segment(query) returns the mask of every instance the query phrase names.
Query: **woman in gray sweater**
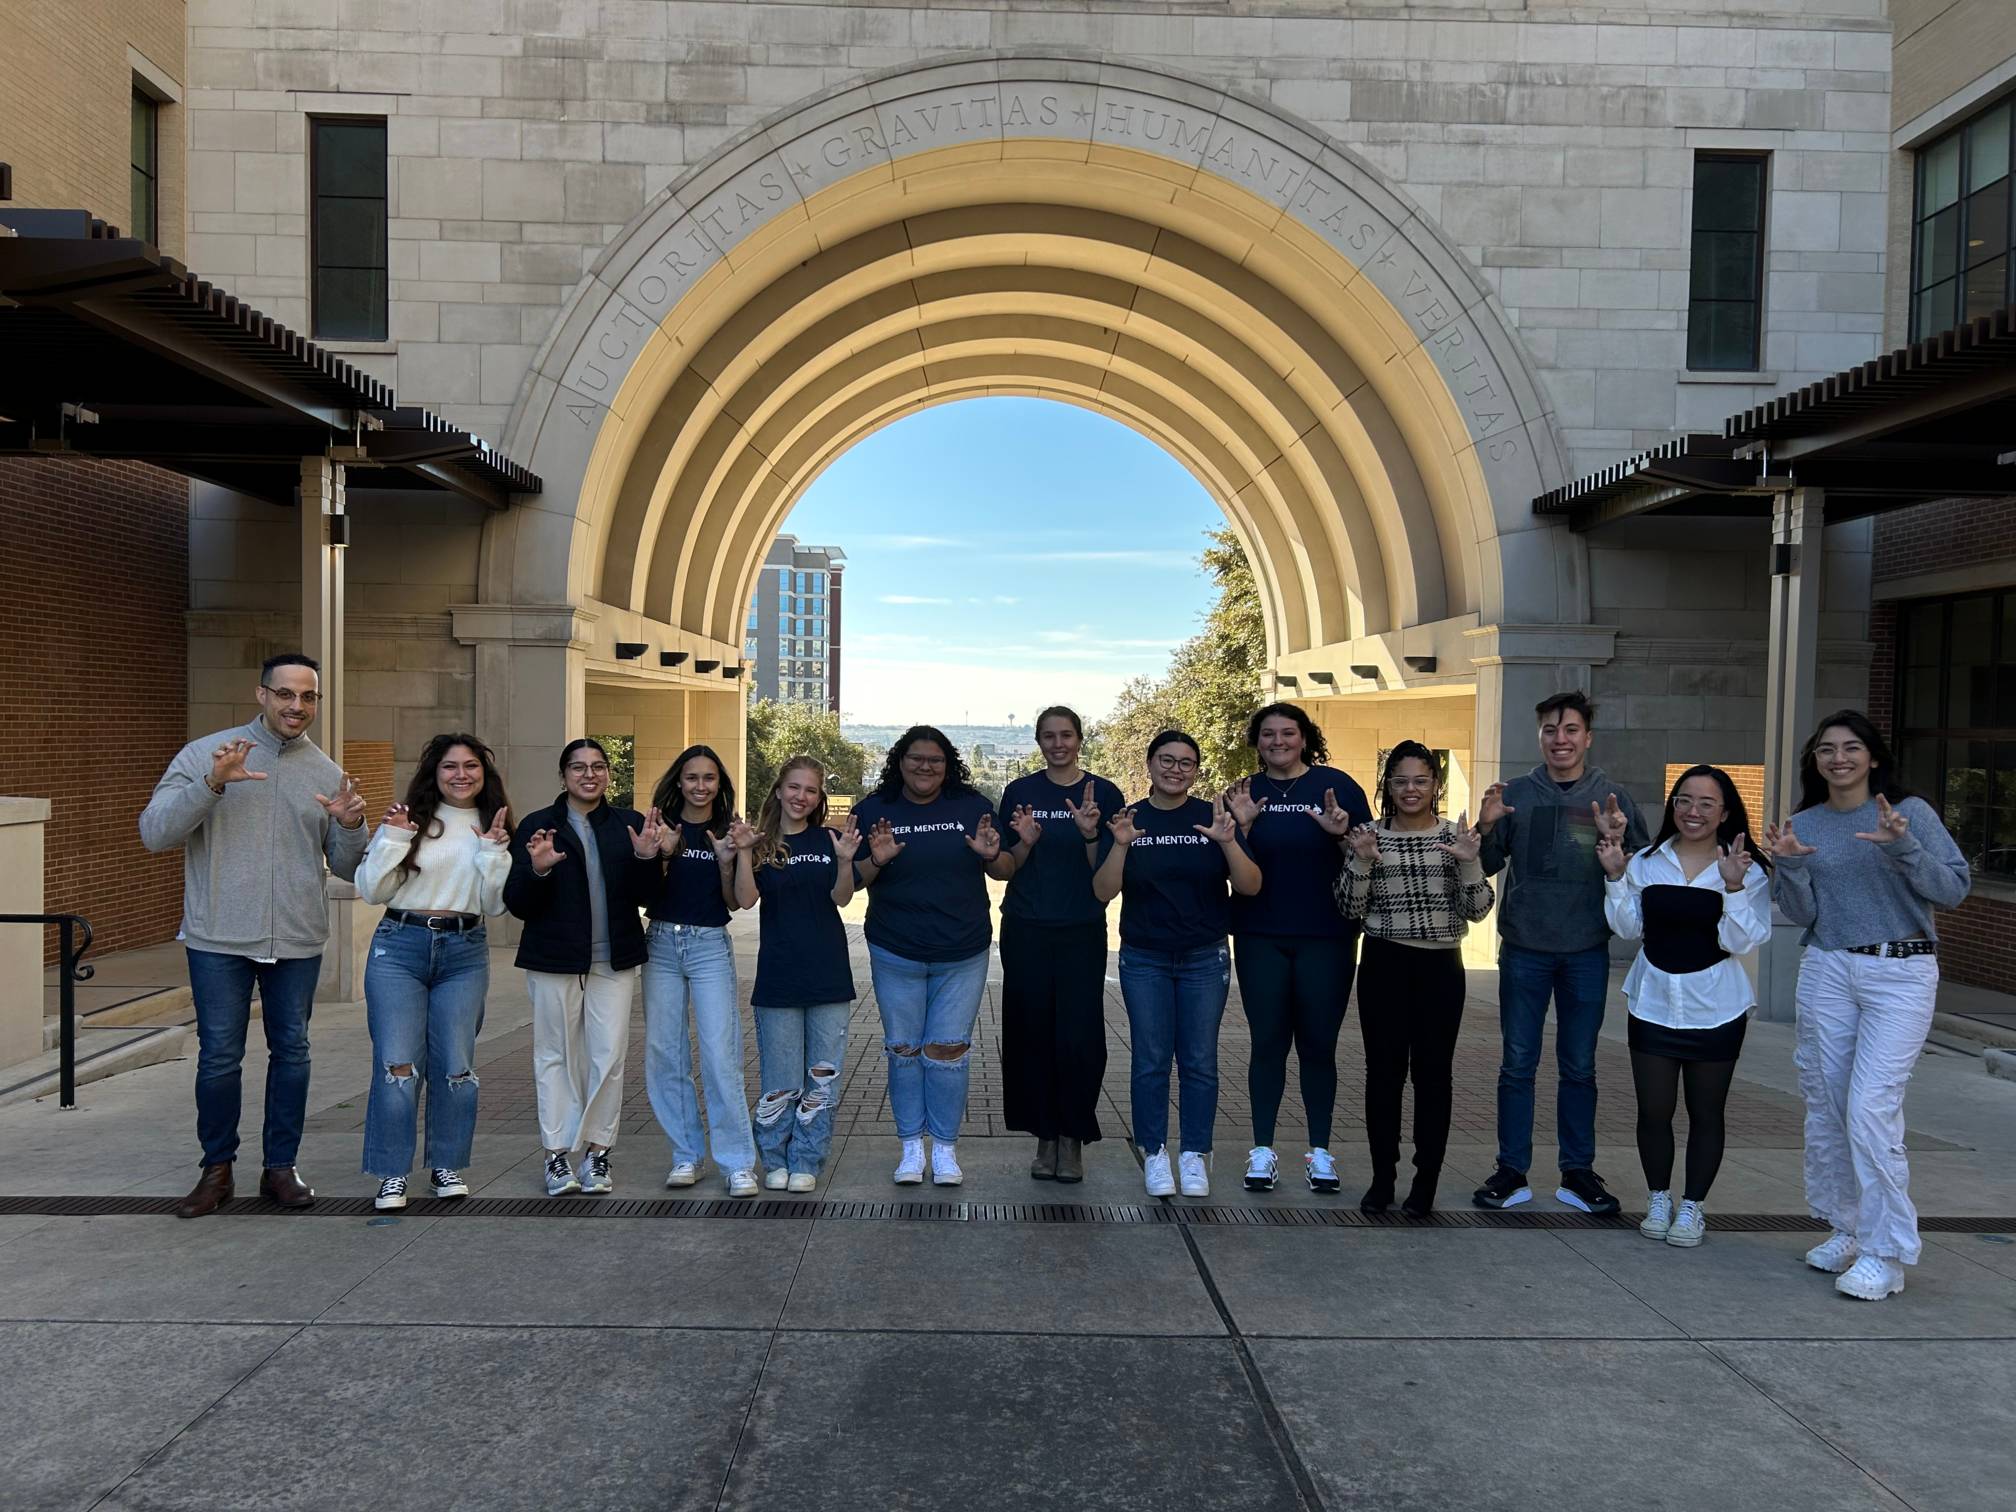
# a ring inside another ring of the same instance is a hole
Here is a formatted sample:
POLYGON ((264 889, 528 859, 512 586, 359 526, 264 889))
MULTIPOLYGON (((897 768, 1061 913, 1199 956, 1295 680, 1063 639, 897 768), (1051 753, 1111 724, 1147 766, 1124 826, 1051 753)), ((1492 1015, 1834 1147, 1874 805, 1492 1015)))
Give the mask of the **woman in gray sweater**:
POLYGON ((1805 1104, 1805 1177, 1809 1206, 1834 1232, 1805 1256, 1810 1267, 1838 1274, 1836 1290, 1855 1298, 1878 1301, 1904 1288, 1904 1266, 1916 1263, 1921 1249, 1908 1183, 1903 1107, 1904 1091, 1931 1024, 1939 976, 1933 910, 1959 905, 1971 886, 1968 864, 1932 806, 1904 791, 1890 749, 1864 713, 1845 709, 1826 717, 1801 754, 1801 803, 1789 822, 1766 832, 1774 862, 1773 896, 1789 920, 1805 926, 1797 996, 1797 1062, 1805 1104))

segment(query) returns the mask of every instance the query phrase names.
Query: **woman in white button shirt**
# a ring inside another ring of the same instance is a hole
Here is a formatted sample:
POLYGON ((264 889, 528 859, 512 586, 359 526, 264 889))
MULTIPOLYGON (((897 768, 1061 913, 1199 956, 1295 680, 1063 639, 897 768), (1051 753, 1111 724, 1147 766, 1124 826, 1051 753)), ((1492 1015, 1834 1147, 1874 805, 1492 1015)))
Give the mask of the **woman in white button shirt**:
POLYGON ((1670 792, 1654 844, 1629 858, 1617 838, 1599 839, 1597 854, 1606 875, 1605 917, 1618 937, 1644 941, 1622 987, 1629 1009, 1629 1042, 1638 1107, 1637 1142, 1649 1192, 1641 1234, 1682 1248, 1700 1244, 1705 1232, 1704 1202, 1724 1155, 1723 1112, 1756 994, 1741 959, 1770 936, 1769 885, 1761 850, 1750 841, 1746 809, 1730 777, 1717 767, 1699 764, 1682 773, 1670 792), (1676 1208, 1670 1188, 1675 1155, 1672 1121, 1683 1084, 1689 1124, 1681 1199, 1676 1208))

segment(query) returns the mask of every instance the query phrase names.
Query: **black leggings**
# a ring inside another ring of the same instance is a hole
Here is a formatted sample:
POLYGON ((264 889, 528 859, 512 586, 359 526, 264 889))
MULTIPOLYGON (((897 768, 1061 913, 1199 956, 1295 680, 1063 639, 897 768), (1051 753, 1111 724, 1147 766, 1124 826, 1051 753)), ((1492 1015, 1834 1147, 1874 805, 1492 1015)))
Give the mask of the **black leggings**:
POLYGON ((1684 1200, 1704 1201, 1722 1163, 1725 1142, 1724 1110, 1737 1061, 1684 1061, 1633 1049, 1631 1059, 1638 1108, 1636 1134, 1642 1168, 1650 1191, 1669 1191, 1676 1149, 1672 1127, 1679 1089, 1683 1081, 1689 1126, 1686 1150, 1684 1200))
POLYGON ((1248 1087, 1252 1108, 1254 1144, 1272 1147, 1286 1084, 1287 1057, 1292 1044, 1298 1059, 1300 1085, 1312 1148, 1329 1146, 1337 1092, 1336 1048, 1355 974, 1354 938, 1236 935, 1235 962, 1242 1002, 1251 1033, 1248 1087))
POLYGON ((1104 921, 1067 925, 1038 924, 1010 917, 1002 920, 1000 939, 1003 980, 1001 1006, 1003 1115, 1007 1128, 1046 1139, 1064 1137, 1093 1143, 1102 1137, 1096 1113, 1107 1059, 1104 1016, 1106 937, 1104 921))
POLYGON ((1403 1089, 1411 1079, 1414 1092, 1414 1165, 1432 1183, 1446 1156, 1453 1107, 1453 1061, 1468 983, 1459 948, 1421 948, 1366 936, 1358 979, 1358 1004, 1365 1049, 1367 1131, 1374 1177, 1393 1180, 1399 1160, 1403 1089))

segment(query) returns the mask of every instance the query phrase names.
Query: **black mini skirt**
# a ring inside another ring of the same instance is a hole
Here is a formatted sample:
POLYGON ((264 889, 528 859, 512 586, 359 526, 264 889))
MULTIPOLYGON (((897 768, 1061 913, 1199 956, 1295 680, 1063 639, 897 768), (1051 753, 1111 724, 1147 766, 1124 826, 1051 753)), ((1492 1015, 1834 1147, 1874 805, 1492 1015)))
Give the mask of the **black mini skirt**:
POLYGON ((1677 1029, 1649 1022, 1634 1015, 1628 1019, 1628 1044, 1632 1051, 1683 1061, 1718 1062, 1733 1061, 1739 1058, 1746 1034, 1748 1018, 1746 1013, 1722 1025, 1704 1029, 1677 1029))

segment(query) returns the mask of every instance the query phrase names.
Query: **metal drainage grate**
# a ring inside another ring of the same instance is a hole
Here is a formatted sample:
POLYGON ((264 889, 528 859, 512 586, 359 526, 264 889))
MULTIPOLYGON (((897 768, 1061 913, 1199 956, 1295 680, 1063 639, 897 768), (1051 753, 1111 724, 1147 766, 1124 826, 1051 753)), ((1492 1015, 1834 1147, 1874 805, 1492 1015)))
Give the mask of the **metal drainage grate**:
MULTIPOLYGON (((832 1220, 922 1222, 1350 1229, 1627 1230, 1635 1227, 1638 1214, 1598 1217, 1571 1211, 1443 1210, 1422 1221, 1392 1213, 1373 1215, 1348 1207, 997 1203, 893 1201, 471 1197, 413 1200, 398 1216, 431 1218, 832 1220)), ((173 1213, 177 1196, 0 1196, 0 1215, 76 1216, 164 1216, 173 1213)), ((236 1198, 218 1210, 220 1217, 379 1217, 370 1197, 320 1198, 311 1209, 288 1209, 264 1198, 236 1198)), ((1824 1232, 1825 1225, 1803 1214, 1716 1214, 1711 1221, 1719 1232, 1824 1232)), ((1920 1217, 1921 1231, 1955 1233, 2016 1233, 2016 1217, 1920 1217)))

